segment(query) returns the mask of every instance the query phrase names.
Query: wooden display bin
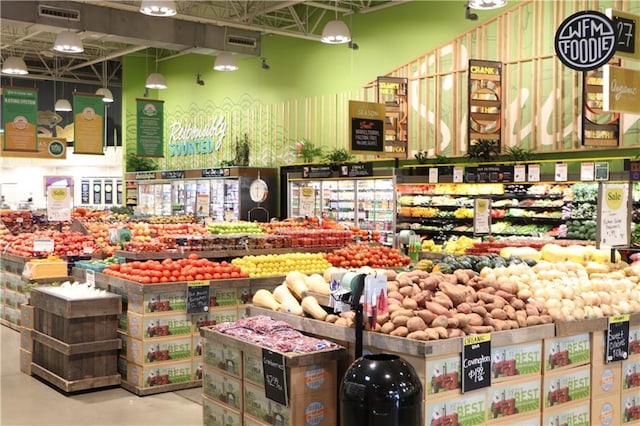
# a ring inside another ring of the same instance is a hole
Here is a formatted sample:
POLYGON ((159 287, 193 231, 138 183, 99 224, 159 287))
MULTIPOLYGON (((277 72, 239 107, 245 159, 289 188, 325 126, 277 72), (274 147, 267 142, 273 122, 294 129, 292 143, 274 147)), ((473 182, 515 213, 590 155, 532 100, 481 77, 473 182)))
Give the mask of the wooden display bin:
POLYGON ((117 338, 117 316, 121 311, 121 303, 120 296, 109 294, 104 297, 85 299, 71 299, 58 294, 47 287, 33 288, 31 300, 34 310, 34 329, 31 333, 33 341, 33 347, 31 372, 66 392, 92 389, 120 384, 120 376, 117 371, 118 350, 122 342, 117 338))

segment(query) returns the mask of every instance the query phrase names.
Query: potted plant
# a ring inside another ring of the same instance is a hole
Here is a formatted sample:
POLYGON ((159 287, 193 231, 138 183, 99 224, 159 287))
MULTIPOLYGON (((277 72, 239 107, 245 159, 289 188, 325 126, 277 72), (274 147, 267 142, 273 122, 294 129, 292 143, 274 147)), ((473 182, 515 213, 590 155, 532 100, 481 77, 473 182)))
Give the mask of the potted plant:
POLYGON ((478 160, 486 162, 490 161, 499 155, 500 151, 500 144, 498 140, 492 139, 482 139, 476 140, 474 144, 469 144, 468 148, 467 157, 471 159, 478 160))
POLYGON ((322 147, 317 147, 311 142, 305 139, 301 139, 295 143, 295 152, 297 157, 302 159, 303 163, 313 163, 316 157, 321 157, 323 153, 322 147))

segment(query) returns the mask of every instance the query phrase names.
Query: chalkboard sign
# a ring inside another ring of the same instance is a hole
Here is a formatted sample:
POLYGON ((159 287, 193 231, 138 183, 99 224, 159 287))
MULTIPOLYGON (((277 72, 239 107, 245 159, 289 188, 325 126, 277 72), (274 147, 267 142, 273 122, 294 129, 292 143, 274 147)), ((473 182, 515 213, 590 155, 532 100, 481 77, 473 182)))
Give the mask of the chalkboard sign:
POLYGON ((491 386, 491 339, 490 334, 483 334, 473 335, 464 337, 462 351, 462 391, 463 393, 491 386))
POLYGON ((606 15, 612 19, 617 35, 616 55, 636 59, 640 59, 640 37, 638 31, 638 22, 640 22, 640 15, 633 14, 616 10, 608 9, 606 11, 606 15))
POLYGON ((350 151, 355 152, 371 152, 380 153, 384 151, 385 119, 385 104, 381 103, 364 102, 356 101, 349 101, 350 136, 351 140, 350 151))
POLYGON ((288 393, 286 377, 285 358, 282 354, 263 348, 262 351, 262 355, 264 378, 265 396, 269 399, 287 407, 288 405, 288 393))
POLYGON ((629 352, 629 342, 630 316, 628 315, 622 315, 610 317, 608 322, 606 346, 606 361, 607 363, 627 360, 629 352))
POLYGON ((210 285, 209 281, 192 281, 188 282, 187 291, 187 312, 188 314, 208 312, 210 299, 210 285))

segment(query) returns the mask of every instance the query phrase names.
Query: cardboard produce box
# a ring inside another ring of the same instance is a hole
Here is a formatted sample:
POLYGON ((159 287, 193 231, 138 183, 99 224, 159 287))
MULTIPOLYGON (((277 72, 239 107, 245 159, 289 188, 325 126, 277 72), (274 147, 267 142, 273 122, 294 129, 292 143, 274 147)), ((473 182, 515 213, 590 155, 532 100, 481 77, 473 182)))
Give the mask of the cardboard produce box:
POLYGON ((328 361, 326 362, 308 366, 290 367, 288 370, 289 392, 290 398, 293 399, 300 395, 304 395, 316 393, 325 394, 334 392, 338 389, 337 378, 337 366, 335 361, 328 361))
POLYGON ((238 303, 238 298, 237 289, 233 288, 210 288, 210 307, 212 308, 226 306, 236 306, 238 303))
POLYGON ((538 341, 517 345, 498 347, 492 347, 492 378, 495 383, 508 379, 517 378, 528 375, 540 375, 542 367, 542 341, 538 341))
POLYGON ((608 393, 620 392, 621 388, 622 366, 620 362, 615 363, 605 364, 602 365, 593 364, 591 368, 591 388, 592 398, 607 394, 608 393))
MULTIPOLYGON (((461 389, 461 357, 458 353, 452 356, 430 358, 426 358, 426 363, 422 357, 422 364, 426 366, 426 375, 424 379, 425 388, 423 391, 427 397, 434 396, 439 396, 452 393, 459 394, 461 389)), ((419 357, 410 357, 414 359, 419 357)), ((408 357, 402 356, 403 359, 408 357)))
POLYGON ((638 425, 640 422, 640 390, 632 389, 633 390, 626 391, 622 393, 621 402, 621 424, 638 425))
POLYGON ((553 371, 580 366, 581 365, 588 364, 591 360, 591 341, 589 333, 583 333, 581 334, 555 338, 544 339, 543 375, 553 371))
POLYGON ((191 359, 192 355, 192 336, 188 336, 160 338, 151 340, 141 340, 128 337, 126 344, 126 351, 123 352, 128 360, 139 365, 184 359, 191 359))
POLYGON ((137 314, 133 312, 127 312, 128 322, 127 328, 129 336, 142 340, 159 338, 171 336, 183 336, 192 334, 192 325, 190 316, 184 313, 172 314, 174 313, 164 314, 137 314))
POLYGON ((186 312, 186 291, 178 292, 152 293, 146 293, 128 292, 128 310, 134 312, 142 314, 168 312, 186 312))
POLYGON ((201 327, 211 326, 226 322, 234 322, 239 319, 237 307, 221 307, 219 308, 211 308, 208 313, 193 314, 192 319, 194 327, 193 333, 199 333, 201 327))
POLYGON ((631 327, 629 335, 629 355, 630 357, 634 355, 640 355, 640 326, 635 327, 631 327))
POLYGON ((242 374, 242 352, 238 349, 222 344, 212 344, 205 339, 203 355, 203 360, 206 365, 220 369, 236 377, 240 378, 242 374))
POLYGON ((189 382, 193 381, 192 362, 190 359, 185 361, 171 361, 162 363, 150 364, 143 366, 128 361, 127 368, 127 382, 139 388, 147 388, 164 385, 189 382))
POLYGON ((471 426, 484 425, 487 419, 487 412, 489 411, 487 403, 487 390, 478 390, 462 394, 451 394, 436 398, 430 398, 426 399, 425 410, 425 424, 460 425, 471 426))
POLYGON ((265 423, 260 421, 245 413, 243 417, 243 426, 268 426, 268 423, 265 423))
POLYGON ((203 369, 203 375, 202 382, 204 395, 233 409, 243 410, 243 389, 241 379, 225 374, 222 370, 205 366, 203 369))
POLYGON ((625 361, 622 362, 621 370, 621 374, 622 390, 625 391, 633 388, 640 389, 640 355, 634 355, 634 356, 625 361))
POLYGON ((620 392, 603 395, 603 396, 591 399, 591 417, 590 426, 615 426, 620 425, 621 413, 621 396, 620 392))
POLYGON ((606 331, 597 331, 591 333, 592 358, 591 361, 592 365, 601 365, 605 364, 606 348, 606 331))
POLYGON ((227 405, 221 404, 214 400, 209 398, 205 395, 203 395, 203 426, 243 426, 241 411, 231 409, 227 405))
POLYGON ((553 409, 545 410, 545 413, 542 418, 542 425, 550 425, 559 426, 563 425, 570 426, 590 426, 591 418, 591 402, 585 400, 585 401, 569 404, 553 409))
POLYGON ((512 416, 529 413, 540 413, 542 404, 542 396, 540 390, 541 376, 533 377, 507 381, 497 384, 492 385, 488 390, 488 416, 489 420, 494 420, 508 418, 512 416))
POLYGON ((542 392, 544 404, 543 405, 543 413, 548 408, 577 401, 583 399, 587 399, 591 397, 590 389, 591 383, 590 366, 586 366, 573 368, 547 374, 543 376, 543 383, 542 392))

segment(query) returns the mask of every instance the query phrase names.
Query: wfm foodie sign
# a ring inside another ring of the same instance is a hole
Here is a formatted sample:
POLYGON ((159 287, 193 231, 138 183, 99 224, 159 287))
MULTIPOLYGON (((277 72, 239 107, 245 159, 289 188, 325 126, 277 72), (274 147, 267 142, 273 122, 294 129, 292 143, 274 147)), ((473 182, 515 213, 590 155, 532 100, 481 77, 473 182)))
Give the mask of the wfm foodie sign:
POLYGON ((186 123, 175 121, 169 126, 169 157, 205 154, 209 154, 219 150, 226 135, 227 123, 224 116, 211 117, 209 121, 205 123, 186 123))

